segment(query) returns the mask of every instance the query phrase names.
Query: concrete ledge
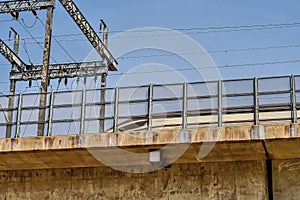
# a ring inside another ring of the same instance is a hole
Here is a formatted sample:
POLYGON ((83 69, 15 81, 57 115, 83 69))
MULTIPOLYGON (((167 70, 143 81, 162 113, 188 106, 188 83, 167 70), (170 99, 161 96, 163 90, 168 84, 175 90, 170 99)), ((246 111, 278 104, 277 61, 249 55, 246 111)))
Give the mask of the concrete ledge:
POLYGON ((184 163, 237 161, 266 160, 268 155, 274 159, 283 159, 300 158, 300 141, 298 124, 294 125, 295 129, 293 132, 294 137, 291 136, 290 124, 276 125, 266 125, 262 127, 263 129, 265 138, 255 139, 251 139, 252 126, 236 126, 210 129, 206 128, 200 128, 196 130, 189 130, 191 138, 191 143, 181 143, 180 130, 164 130, 152 133, 152 138, 147 132, 135 133, 109 133, 90 135, 78 135, 28 138, 6 139, 0 139, 0 170, 33 169, 68 168, 102 166, 108 162, 110 166, 115 165, 150 165, 147 155, 151 150, 162 149, 163 153, 163 161, 169 163, 184 163), (120 154, 120 150, 124 152, 132 152, 127 154, 120 154), (139 153, 144 155, 141 157, 132 153, 139 153), (204 156, 200 153, 205 154, 206 150, 208 154, 204 156))

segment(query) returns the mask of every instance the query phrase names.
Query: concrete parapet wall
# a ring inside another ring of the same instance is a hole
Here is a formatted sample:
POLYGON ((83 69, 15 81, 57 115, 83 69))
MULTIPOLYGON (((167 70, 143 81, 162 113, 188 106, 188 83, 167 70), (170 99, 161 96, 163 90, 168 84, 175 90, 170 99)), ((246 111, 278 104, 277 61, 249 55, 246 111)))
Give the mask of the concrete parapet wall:
MULTIPOLYGON (((151 132, 151 136, 146 132, 128 132, 108 133, 94 134, 76 135, 58 136, 42 137, 20 138, 16 138, 0 139, 0 153, 7 152, 42 150, 60 150, 97 147, 101 148, 110 147, 150 146, 172 144, 179 144, 183 143, 181 136, 181 131, 178 129, 166 129, 168 130, 163 130, 151 132)), ((297 123, 293 125, 289 124, 269 124, 271 125, 251 126, 232 126, 220 128, 198 128, 189 130, 189 141, 183 141, 193 144, 207 142, 214 142, 216 141, 221 142, 244 141, 292 138, 300 138, 300 127, 297 123)))
MULTIPOLYGON (((261 200, 268 199, 268 192, 266 165, 266 161, 238 161, 236 162, 206 163, 175 164, 161 170, 149 173, 128 173, 117 171, 107 167, 80 168, 66 169, 53 169, 0 171, 0 199, 11 200, 22 200, 26 199, 35 200, 47 199, 60 200, 92 200, 96 199, 103 200, 147 199, 178 200, 186 199, 195 200, 202 199, 221 200, 225 199, 250 200, 261 200)), ((292 159, 290 160, 273 160, 272 168, 273 178, 273 196, 275 200, 298 200, 300 195, 300 159, 292 159)))
POLYGON ((300 199, 300 159, 293 159, 291 160, 274 160, 273 163, 273 189, 274 199, 277 200, 277 199, 281 200, 296 200, 300 199))
POLYGON ((267 199, 267 190, 266 181, 265 162, 261 161, 253 161, 249 162, 234 162, 190 164, 175 164, 170 167, 155 172, 139 174, 126 173, 118 171, 106 167, 67 169, 32 170, 10 171, 4 171, 0 172, 0 199, 13 200, 30 199, 34 200, 47 199, 60 200, 58 199, 79 200, 87 200, 102 199, 100 200, 143 199, 147 200, 156 199, 168 200, 172 199, 177 200, 187 199, 191 200, 206 199, 216 200, 231 199, 267 199))
POLYGON ((44 169, 57 168, 67 168, 90 167, 102 166, 109 162, 109 166, 118 165, 124 166, 129 165, 146 165, 150 166, 149 157, 138 157, 130 155, 120 154, 118 150, 126 152, 145 153, 168 146, 161 151, 164 160, 170 163, 188 163, 211 162, 246 161, 251 161, 273 159, 295 159, 300 158, 299 130, 298 125, 282 124, 266 125, 260 127, 244 126, 236 126, 210 129, 204 128, 188 131, 189 136, 184 138, 185 135, 179 130, 165 130, 158 132, 154 132, 152 137, 147 137, 147 133, 143 132, 139 133, 109 133, 90 135, 77 135, 27 138, 0 139, 0 170, 44 169), (201 157, 199 153, 202 147, 209 144, 212 148, 208 155, 201 157), (291 127, 294 127, 294 131, 291 131, 291 127), (178 153, 181 148, 184 151, 178 153))

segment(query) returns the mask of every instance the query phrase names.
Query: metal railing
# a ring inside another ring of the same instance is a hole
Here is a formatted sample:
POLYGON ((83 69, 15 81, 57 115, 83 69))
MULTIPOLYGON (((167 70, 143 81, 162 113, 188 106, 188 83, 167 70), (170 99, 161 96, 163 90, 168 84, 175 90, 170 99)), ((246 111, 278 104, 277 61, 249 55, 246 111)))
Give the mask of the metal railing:
POLYGON ((106 102, 101 102, 101 89, 85 89, 79 90, 47 93, 48 102, 45 108, 47 113, 45 121, 38 121, 39 104, 38 106, 40 94, 21 94, 14 96, 14 108, 8 109, 8 103, 10 96, 0 95, 0 137, 4 137, 7 127, 12 128, 12 137, 23 137, 36 136, 38 124, 44 122, 47 126, 44 136, 58 135, 79 134, 106 132, 135 131, 149 131, 170 128, 179 128, 184 130, 197 127, 210 126, 220 127, 229 124, 247 124, 258 125, 267 122, 283 122, 297 123, 300 98, 300 76, 288 76, 246 79, 203 82, 160 85, 151 85, 135 87, 127 87, 107 88, 105 94, 106 102), (105 116, 100 118, 100 109, 105 106, 105 116), (13 121, 9 122, 7 117, 8 113, 14 115, 13 121))

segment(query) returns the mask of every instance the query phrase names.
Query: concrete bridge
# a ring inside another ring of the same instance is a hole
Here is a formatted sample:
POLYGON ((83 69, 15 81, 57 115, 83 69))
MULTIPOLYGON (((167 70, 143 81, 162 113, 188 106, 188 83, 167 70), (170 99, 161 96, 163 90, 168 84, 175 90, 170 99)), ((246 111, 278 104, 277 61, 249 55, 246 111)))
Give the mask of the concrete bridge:
MULTIPOLYGON (((300 193, 299 175, 300 167, 300 132, 298 123, 297 76, 274 78, 276 84, 287 81, 287 88, 259 87, 259 79, 239 80, 251 83, 250 91, 238 92, 236 86, 232 92, 229 86, 224 92, 226 82, 214 82, 215 92, 206 96, 204 88, 200 91, 193 89, 194 93, 188 92, 189 84, 180 84, 179 90, 181 95, 175 95, 178 88, 171 85, 166 89, 172 92, 167 96, 155 97, 166 92, 155 93, 159 86, 138 87, 138 92, 129 88, 124 88, 124 97, 120 88, 113 91, 115 101, 105 101, 112 109, 106 108, 106 112, 117 114, 103 118, 89 116, 89 106, 104 105, 100 102, 90 102, 87 91, 75 91, 84 95, 70 104, 58 100, 59 92, 56 101, 49 101, 49 119, 42 123, 48 124, 47 134, 40 137, 35 137, 37 121, 27 116, 35 116, 39 108, 25 101, 26 95, 20 95, 15 108, 18 112, 15 122, 2 122, 1 127, 15 126, 14 137, 0 138, 0 199, 7 199, 299 199, 300 193), (67 108, 78 111, 78 118, 64 119, 67 108), (165 114, 157 112, 154 105, 158 102, 166 108, 165 114), (207 106, 202 99, 216 100, 216 105, 207 106), (101 120, 113 122, 106 124, 107 128, 97 126, 101 120), (134 104, 134 112, 122 113, 130 109, 130 104, 134 104), (141 113, 140 104, 146 108, 145 113, 141 113), (175 105, 169 106, 168 101, 176 101, 175 105), (199 105, 192 103, 195 99, 200 101, 199 105), (60 130, 54 126, 64 124, 60 130), (136 97, 144 90, 146 94, 136 97), (74 124, 75 129, 70 128, 69 124, 74 124), (91 127, 96 133, 88 131, 91 127), (128 109, 121 108, 123 103, 128 109), (29 114, 23 114, 30 110, 29 114), (63 128, 71 130, 67 132, 63 128), (194 110, 189 109, 194 106, 194 110)), ((0 111, 5 114, 11 111, 3 106, 0 111)), ((198 87, 202 87, 200 83, 194 83, 198 87)), ((247 86, 242 90, 250 90, 247 86)), ((5 95, 1 100, 6 101, 5 95)), ((52 92, 50 99, 54 97, 52 92)))
POLYGON ((146 132, 134 133, 113 133, 25 138, 1 139, 0 170, 1 199, 270 199, 299 199, 299 186, 300 156, 299 129, 297 124, 292 125, 296 132, 292 133, 291 124, 278 124, 261 126, 265 138, 253 137, 253 126, 235 126, 211 130, 204 128, 190 131, 190 141, 182 141, 182 132, 178 129, 155 132, 153 136, 149 139, 146 132), (222 134, 207 156, 200 157, 199 153, 202 146, 213 144, 216 139, 212 136, 221 130, 222 134), (156 162, 150 162, 150 152, 159 151, 161 155, 156 162), (207 137, 208 133, 213 133, 211 137, 207 137), (132 152, 127 154, 122 152, 132 152))

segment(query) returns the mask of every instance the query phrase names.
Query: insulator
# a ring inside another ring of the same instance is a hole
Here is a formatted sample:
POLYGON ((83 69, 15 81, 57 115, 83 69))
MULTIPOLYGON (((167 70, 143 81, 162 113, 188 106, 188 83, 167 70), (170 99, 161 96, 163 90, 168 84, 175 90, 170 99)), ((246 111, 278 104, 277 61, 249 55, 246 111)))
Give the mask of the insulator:
POLYGON ((35 10, 32 10, 33 15, 37 17, 38 14, 37 13, 35 10))
POLYGON ((14 19, 15 18, 17 21, 19 17, 19 12, 10 11, 10 13, 14 19))

